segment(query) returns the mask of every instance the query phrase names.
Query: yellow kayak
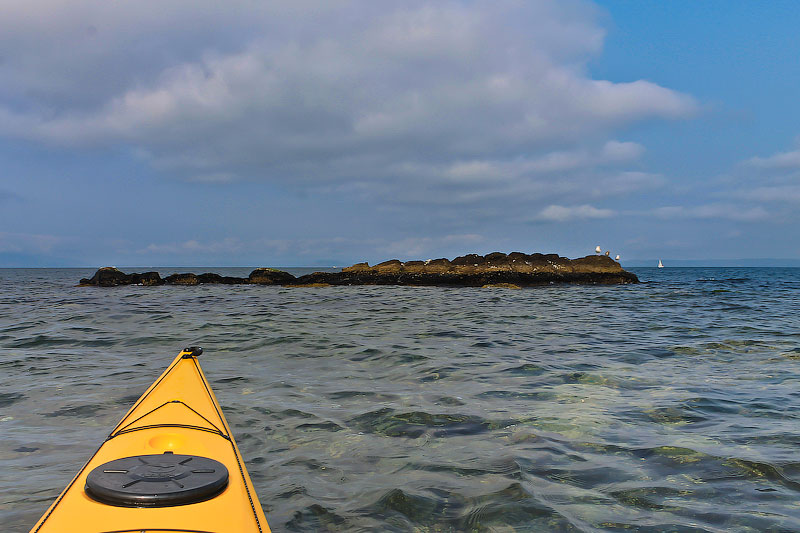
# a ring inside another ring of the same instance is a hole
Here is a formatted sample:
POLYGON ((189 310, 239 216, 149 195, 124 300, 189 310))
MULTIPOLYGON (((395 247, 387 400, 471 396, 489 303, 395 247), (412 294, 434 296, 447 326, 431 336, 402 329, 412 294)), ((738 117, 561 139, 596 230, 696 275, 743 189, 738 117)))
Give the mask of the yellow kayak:
POLYGON ((203 349, 193 346, 183 350, 134 405, 30 532, 132 533, 159 532, 225 533, 266 532, 270 530, 240 453, 218 403, 197 361, 203 349))

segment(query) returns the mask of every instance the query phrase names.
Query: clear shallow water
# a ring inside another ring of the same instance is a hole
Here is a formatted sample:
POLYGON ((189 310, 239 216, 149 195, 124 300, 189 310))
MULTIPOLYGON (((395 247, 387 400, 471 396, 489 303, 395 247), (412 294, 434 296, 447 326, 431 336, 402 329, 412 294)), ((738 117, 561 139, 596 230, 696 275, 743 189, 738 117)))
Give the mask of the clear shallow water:
MULTIPOLYGON (((0 270, 0 518, 4 531, 27 531, 135 400, 184 345, 201 344, 206 350, 201 362, 233 429, 273 531, 296 531, 800 531, 800 269, 631 268, 645 283, 634 286, 549 287, 524 290, 374 287, 293 288, 236 286, 76 288, 77 279, 93 274, 91 269, 0 270)), ((246 275, 250 269, 214 269, 223 274, 246 275)))

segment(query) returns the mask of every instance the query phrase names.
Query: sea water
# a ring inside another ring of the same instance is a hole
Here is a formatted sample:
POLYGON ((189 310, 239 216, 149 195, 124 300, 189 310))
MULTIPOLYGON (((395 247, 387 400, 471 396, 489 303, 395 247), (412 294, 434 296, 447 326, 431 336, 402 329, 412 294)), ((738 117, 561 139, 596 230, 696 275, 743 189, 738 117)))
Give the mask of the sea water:
MULTIPOLYGON (((520 290, 479 288, 202 286, 75 288, 93 269, 0 269, 0 521, 3 531, 28 531, 129 407, 185 345, 203 345, 202 364, 235 435, 269 521, 275 531, 574 531, 723 532, 800 531, 800 268, 636 268, 642 284, 622 286, 552 286, 520 290)), ((250 269, 159 269, 162 275, 189 270, 246 276, 250 269)))

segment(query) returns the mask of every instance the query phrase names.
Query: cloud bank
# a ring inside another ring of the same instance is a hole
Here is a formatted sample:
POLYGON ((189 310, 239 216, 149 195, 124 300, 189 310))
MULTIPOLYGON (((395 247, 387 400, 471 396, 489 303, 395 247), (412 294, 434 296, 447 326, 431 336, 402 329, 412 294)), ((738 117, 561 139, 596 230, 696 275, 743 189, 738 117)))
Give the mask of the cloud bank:
MULTIPOLYGON (((772 218, 796 218, 796 209, 800 202, 800 148, 793 150, 778 152, 768 157, 753 157, 743 162, 738 169, 741 175, 736 186, 725 191, 720 196, 746 201, 752 204, 756 202, 767 206, 772 218)), ((800 146, 800 141, 795 143, 800 146)))
POLYGON ((196 181, 222 183, 243 179, 265 180, 289 187, 348 187, 400 201, 416 201, 403 193, 412 185, 430 202, 460 203, 500 196, 548 205, 563 195, 595 186, 595 196, 623 194, 652 183, 644 174, 635 177, 629 167, 645 150, 639 144, 615 140, 618 129, 645 119, 684 119, 698 108, 692 97, 644 80, 616 82, 591 78, 585 65, 601 51, 604 33, 593 5, 577 1, 376 2, 357 0, 336 3, 301 1, 252 2, 158 2, 44 1, 34 5, 15 0, 7 3, 0 24, 0 43, 5 51, 0 72, 0 136, 79 149, 126 145, 165 174, 196 181), (598 186, 603 180, 614 182, 617 188, 598 186))
POLYGON ((797 149, 784 152, 780 152, 764 158, 760 157, 754 157, 745 162, 754 167, 765 169, 777 170, 781 169, 800 170, 800 140, 797 149))
POLYGON ((577 219, 588 219, 607 218, 614 215, 614 211, 607 209, 599 209, 589 205, 570 206, 550 205, 539 213, 533 220, 560 222, 564 222, 577 219))

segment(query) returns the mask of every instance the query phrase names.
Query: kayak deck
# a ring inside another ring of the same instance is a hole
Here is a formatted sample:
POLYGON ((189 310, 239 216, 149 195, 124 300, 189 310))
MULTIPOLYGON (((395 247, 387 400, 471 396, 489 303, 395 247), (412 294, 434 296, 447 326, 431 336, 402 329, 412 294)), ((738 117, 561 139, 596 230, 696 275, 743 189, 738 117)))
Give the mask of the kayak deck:
POLYGON ((181 352, 164 372, 138 400, 31 531, 35 533, 79 531, 100 533, 155 532, 161 531, 211 533, 236 532, 270 532, 269 527, 229 427, 196 358, 202 350, 188 348, 181 352), (193 503, 177 503, 169 495, 145 494, 150 486, 171 486, 176 491, 186 491, 187 481, 182 476, 218 476, 212 481, 199 481, 199 485, 217 483, 193 503), (121 493, 138 490, 137 503, 125 503, 125 495, 117 501, 99 497, 104 483, 116 483, 115 490, 121 493), (147 471, 125 483, 117 482, 114 474, 127 474, 132 464, 143 464, 147 471), (225 466, 215 469, 206 467, 186 470, 192 459, 207 460, 225 466), (109 467, 106 463, 125 458, 131 459, 125 467, 109 467), (176 468, 185 472, 178 475, 152 473, 154 469, 174 473, 176 468), (227 468, 227 484, 223 486, 220 471, 227 468), (157 474, 168 483, 150 483, 157 474), (97 476, 104 478, 97 486, 97 476), (116 503, 102 503, 99 498, 116 503), (92 484, 87 489, 87 476, 92 484))

